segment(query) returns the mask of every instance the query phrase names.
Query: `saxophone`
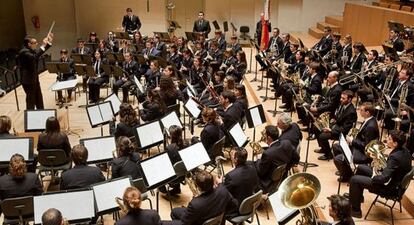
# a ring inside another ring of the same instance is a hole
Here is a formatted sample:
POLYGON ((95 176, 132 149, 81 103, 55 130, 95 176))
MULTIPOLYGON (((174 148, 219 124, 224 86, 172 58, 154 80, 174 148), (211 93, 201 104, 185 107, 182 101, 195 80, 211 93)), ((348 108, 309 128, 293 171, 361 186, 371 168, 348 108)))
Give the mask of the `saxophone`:
POLYGON ((372 140, 366 145, 365 150, 365 154, 374 160, 371 163, 371 168, 372 166, 374 177, 375 175, 379 175, 381 174, 383 169, 386 167, 387 163, 386 164, 387 159, 384 154, 386 147, 381 141, 376 140, 372 140))

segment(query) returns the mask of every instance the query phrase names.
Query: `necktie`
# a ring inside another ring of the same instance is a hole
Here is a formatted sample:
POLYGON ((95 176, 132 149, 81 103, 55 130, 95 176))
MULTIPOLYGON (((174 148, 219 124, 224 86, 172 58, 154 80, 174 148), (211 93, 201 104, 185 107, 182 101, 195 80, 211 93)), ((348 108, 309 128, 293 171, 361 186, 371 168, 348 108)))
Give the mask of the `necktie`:
POLYGON ((98 60, 95 65, 95 71, 98 76, 99 76, 100 72, 99 74, 99 60, 98 60))
POLYGON ((200 20, 199 23, 199 27, 203 26, 202 25, 202 20, 200 20))

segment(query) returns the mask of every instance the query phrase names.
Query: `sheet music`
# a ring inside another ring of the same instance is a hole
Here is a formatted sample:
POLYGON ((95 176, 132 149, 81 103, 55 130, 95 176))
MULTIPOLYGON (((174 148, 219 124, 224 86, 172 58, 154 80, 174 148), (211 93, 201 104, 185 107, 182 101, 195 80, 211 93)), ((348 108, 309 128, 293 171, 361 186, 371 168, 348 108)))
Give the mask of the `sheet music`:
POLYGON ((136 128, 138 135, 141 147, 142 148, 144 148, 151 145, 155 143, 162 142, 164 139, 164 137, 159 121, 154 121, 156 122, 149 123, 142 126, 136 128))
POLYGON ((52 84, 49 88, 51 91, 55 91, 71 89, 75 88, 77 84, 77 79, 70 79, 72 80, 62 81, 58 81, 52 84))
POLYGON ((341 148, 342 148, 344 155, 347 159, 347 160, 351 166, 352 163, 353 165, 353 157, 351 149, 350 149, 348 144, 343 134, 342 133, 340 134, 339 143, 341 148))
POLYGON ((269 200, 271 204, 273 210, 278 222, 280 222, 282 221, 290 215, 294 213, 296 210, 297 209, 292 209, 285 207, 283 203, 281 201, 279 194, 279 192, 275 192, 275 193, 269 196, 269 200))
POLYGON ((147 181, 149 186, 151 186, 161 182, 175 176, 175 172, 172 164, 168 155, 169 154, 163 153, 152 158, 142 161, 140 165, 144 173, 146 180, 147 181))
POLYGON ((101 123, 102 121, 102 117, 99 109, 99 105, 94 105, 96 106, 91 106, 86 108, 90 119, 91 125, 94 126, 101 123))
POLYGON ((0 161, 3 162, 9 162, 11 157, 12 156, 17 153, 21 155, 25 158, 25 160, 29 159, 30 142, 30 138, 14 138, 12 139, 0 139, 0 144, 1 148, 0 155, 0 161))
POLYGON ((103 101, 106 102, 108 101, 111 102, 112 106, 112 108, 115 114, 117 114, 119 112, 119 108, 121 104, 122 104, 117 95, 113 94, 110 95, 103 101))
POLYGON ((191 115, 191 117, 196 118, 198 118, 200 113, 201 113, 201 110, 199 109, 197 104, 193 99, 189 98, 187 102, 185 103, 184 107, 188 110, 191 115))
POLYGON ((112 107, 110 102, 105 102, 101 104, 99 104, 99 107, 101 112, 102 118, 102 122, 107 122, 111 120, 114 116, 112 107))
POLYGON ((28 110, 26 111, 25 111, 27 116, 25 117, 26 121, 26 129, 27 131, 34 130, 45 130, 46 125, 46 121, 48 118, 53 116, 54 118, 56 115, 56 111, 54 110, 28 110))
POLYGON ((193 85, 189 84, 191 83, 187 81, 189 80, 186 80, 186 85, 187 83, 188 90, 190 90, 190 91, 193 96, 197 96, 197 92, 194 88, 193 85))
POLYGON ((177 115, 175 111, 172 111, 166 116, 161 119, 161 122, 164 128, 168 131, 169 128, 173 125, 175 125, 181 128, 182 128, 182 125, 180 120, 177 115))
POLYGON ((112 152, 116 150, 116 144, 115 137, 111 136, 110 137, 106 137, 87 140, 81 140, 81 144, 83 141, 83 145, 87 148, 88 152, 88 162, 95 161, 111 159, 113 158, 112 152))
POLYGON ((187 170, 188 171, 192 170, 203 164, 210 162, 210 158, 206 150, 201 142, 199 142, 195 144, 179 151, 179 154, 187 170))
POLYGON ((111 181, 112 182, 107 182, 93 186, 92 188, 94 193, 97 210, 97 212, 101 212, 118 207, 118 205, 115 201, 115 197, 120 197, 121 199, 126 188, 131 186, 131 181, 129 177, 125 178, 111 181))
POLYGON ((134 76, 134 81, 138 88, 141 94, 144 94, 145 92, 143 87, 139 80, 138 80, 136 76, 134 76))
POLYGON ((59 210, 66 219, 70 221, 91 218, 95 216, 94 197, 92 189, 86 191, 82 191, 62 193, 53 194, 37 196, 34 196, 34 218, 35 224, 40 224, 42 215, 47 209, 51 208, 55 208, 59 210))
POLYGON ((242 129, 242 128, 239 123, 236 123, 235 126, 233 126, 229 132, 235 141, 238 146, 239 147, 243 147, 243 146, 246 142, 247 141, 247 137, 242 129))
POLYGON ((250 111, 251 116, 253 124, 254 127, 258 126, 262 124, 263 124, 259 109, 258 107, 253 107, 255 108, 251 108, 250 111))

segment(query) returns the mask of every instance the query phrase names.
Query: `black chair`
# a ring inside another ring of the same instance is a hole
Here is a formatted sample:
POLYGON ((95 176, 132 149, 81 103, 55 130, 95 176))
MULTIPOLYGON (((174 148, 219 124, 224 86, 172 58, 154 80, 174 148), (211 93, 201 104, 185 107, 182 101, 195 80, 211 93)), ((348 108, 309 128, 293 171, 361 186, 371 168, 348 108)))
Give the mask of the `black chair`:
POLYGON ((28 222, 33 221, 34 221, 34 215, 33 196, 24 196, 26 197, 22 197, 10 198, 6 199, 1 202, 1 207, 3 211, 4 217, 3 225, 4 224, 28 224, 28 222))
POLYGON ((43 185, 44 180, 42 179, 46 176, 50 175, 51 177, 50 181, 52 184, 55 180, 55 177, 58 176, 59 178, 59 172, 63 172, 70 169, 71 167, 71 162, 67 157, 65 152, 61 149, 44 149, 38 151, 38 161, 40 165, 38 167, 39 175, 43 185))
POLYGON ((248 26, 241 26, 240 29, 240 34, 241 32, 240 38, 244 40, 250 39, 250 38, 249 34, 248 34, 250 30, 248 26))
POLYGON ((170 114, 168 113, 175 111, 178 117, 180 117, 180 104, 179 103, 172 105, 168 106, 166 110, 166 114, 170 114))
MULTIPOLYGON (((217 166, 215 160, 217 156, 222 156, 224 155, 223 150, 224 150, 223 148, 225 141, 225 136, 224 136, 216 142, 214 144, 212 148, 212 150, 211 157, 212 157, 210 162, 204 165, 206 166, 205 170, 207 170, 207 167, 211 166, 212 168, 209 172, 211 173, 217 166)), ((222 165, 221 168, 224 173, 224 169, 222 165)), ((229 155, 230 157, 230 153, 228 153, 229 155)))
POLYGON ((141 193, 141 201, 149 200, 150 208, 153 209, 153 208, 152 202, 148 195, 148 190, 142 177, 137 179, 133 180, 133 186, 137 188, 141 193))
MULTIPOLYGON (((283 179, 283 177, 286 172, 286 164, 281 164, 283 165, 280 165, 276 168, 273 171, 271 177, 272 183, 271 187, 267 191, 269 196, 276 192, 278 189, 283 179)), ((267 205, 269 199, 268 197, 264 203, 265 208, 267 217, 267 219, 269 219, 269 215, 267 205)))
POLYGON ((246 221, 251 224, 254 220, 254 216, 256 216, 257 221, 258 225, 260 225, 259 216, 258 218, 257 209, 260 204, 263 191, 261 190, 256 193, 250 196, 243 200, 239 207, 239 215, 228 219, 226 220, 234 224, 242 224, 246 221))
POLYGON ((366 220, 368 215, 371 210, 373 205, 377 202, 382 204, 390 209, 391 215, 392 225, 394 225, 394 222, 393 209, 397 201, 399 203, 400 209, 400 213, 402 213, 401 200, 410 183, 412 178, 413 178, 414 172, 414 167, 412 167, 412 168, 404 177, 400 185, 398 186, 396 191, 390 192, 390 191, 383 193, 376 193, 369 191, 372 193, 377 194, 376 198, 375 198, 366 214, 364 218, 366 220), (385 202, 377 199, 379 198, 384 198, 385 202), (389 201, 393 202, 392 205, 387 204, 388 202, 389 201))
POLYGON ((205 221, 202 225, 220 225, 222 221, 224 215, 223 213, 215 217, 209 219, 205 221))

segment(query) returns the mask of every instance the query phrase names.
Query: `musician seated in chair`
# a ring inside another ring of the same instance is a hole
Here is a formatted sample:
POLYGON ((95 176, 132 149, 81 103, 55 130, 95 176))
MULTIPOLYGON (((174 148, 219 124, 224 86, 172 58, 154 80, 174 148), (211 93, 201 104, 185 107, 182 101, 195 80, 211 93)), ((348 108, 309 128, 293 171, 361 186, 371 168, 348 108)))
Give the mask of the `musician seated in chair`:
POLYGON ((116 123, 115 117, 110 121, 109 126, 110 130, 110 134, 115 136, 116 140, 117 139, 122 136, 130 137, 134 136, 134 127, 140 124, 139 119, 137 112, 130 104, 126 103, 122 103, 119 108, 119 123, 116 123))
POLYGON ((141 109, 139 114, 140 114, 142 120, 146 122, 151 121, 158 119, 159 119, 164 115, 166 111, 166 107, 165 103, 161 100, 161 97, 159 92, 153 89, 147 91, 147 101, 146 101, 142 104, 143 108, 144 109, 141 109))
POLYGON ((137 164, 142 159, 137 151, 136 153, 132 143, 128 137, 122 136, 117 140, 117 158, 113 159, 112 164, 112 178, 116 178, 129 175, 133 179, 137 179, 142 177, 137 164))
POLYGON ((122 204, 125 211, 126 215, 116 222, 115 225, 124 225, 139 224, 154 225, 158 225, 162 224, 160 217, 157 211, 153 210, 145 209, 141 209, 141 192, 135 187, 127 187, 123 195, 122 200, 122 204))
POLYGON ((260 159, 255 162, 255 166, 260 179, 260 183, 263 193, 268 193, 268 191, 274 183, 271 178, 272 172, 279 166, 286 163, 286 169, 285 173, 283 177, 286 177, 288 170, 294 165, 299 164, 299 154, 289 140, 279 140, 279 132, 276 126, 270 125, 265 127, 266 142, 270 147, 265 151, 263 153, 260 159))
POLYGON ((150 63, 150 68, 146 71, 145 76, 146 82, 147 80, 146 87, 148 89, 153 89, 159 86, 159 84, 161 76, 161 72, 159 68, 159 64, 158 60, 152 60, 150 63))
POLYGON ((296 150, 297 146, 298 147, 299 143, 302 139, 303 138, 302 133, 299 127, 296 123, 292 121, 292 119, 290 115, 286 113, 283 113, 278 117, 277 122, 277 126, 282 132, 279 137, 279 140, 289 140, 296 150))
POLYGON ((62 173, 62 181, 60 187, 61 190, 75 189, 80 188, 86 188, 93 184, 105 181, 105 177, 103 175, 101 171, 98 167, 88 166, 87 164, 88 154, 88 150, 82 145, 77 145, 72 148, 71 154, 71 158, 75 164, 73 168, 62 173))
POLYGON ((65 224, 65 220, 64 220, 61 212, 57 209, 53 208, 49 208, 49 209, 45 211, 42 215, 42 225, 63 225, 65 224))
MULTIPOLYGON (((347 136, 347 141, 349 145, 353 155, 353 164, 366 164, 371 162, 371 159, 366 156, 365 151, 366 145, 373 140, 377 140, 379 137, 379 131, 377 121, 375 117, 374 118, 375 109, 372 103, 366 102, 359 107, 359 112, 364 121, 356 134, 351 134, 357 136, 347 136)), ((345 160, 340 145, 337 143, 333 145, 333 151, 335 156, 334 161, 335 165, 339 172, 341 177, 337 179, 342 182, 348 182, 352 175, 352 171, 350 166, 345 160)))
POLYGON ((329 214, 332 218, 334 221, 331 223, 329 223, 322 221, 321 222, 322 225, 353 225, 355 224, 352 217, 351 216, 351 205, 349 199, 341 195, 336 194, 328 197, 327 197, 330 202, 329 207, 329 214))
POLYGON ((216 156, 213 148, 214 144, 224 136, 224 134, 220 127, 220 123, 218 120, 217 114, 215 110, 211 108, 205 107, 202 111, 202 118, 205 125, 203 129, 200 134, 200 141, 201 141, 209 156, 212 161, 214 161, 216 156))
POLYGON ((104 83, 108 83, 109 81, 109 74, 106 74, 103 69, 103 64, 107 64, 107 60, 102 58, 102 54, 100 51, 96 51, 94 55, 94 59, 93 66, 96 76, 94 77, 89 77, 88 81, 89 95, 89 101, 90 103, 94 103, 98 102, 100 94, 100 88, 104 83))
MULTIPOLYGON (((236 123, 240 123, 242 118, 241 119, 242 112, 239 106, 235 105, 236 97, 234 93, 235 92, 227 91, 223 91, 219 99, 221 107, 217 108, 216 112, 220 115, 223 122, 221 126, 223 132, 228 133, 231 127, 236 123)), ((231 140, 230 138, 229 136, 229 140, 231 140)))
MULTIPOLYGON (((375 84, 376 75, 373 73, 372 69, 377 66, 378 62, 378 51, 374 50, 372 50, 368 53, 367 58, 367 62, 364 62, 363 69, 363 71, 368 71, 366 77, 364 77, 364 82, 374 86, 375 84)), ((374 96, 372 91, 370 87, 366 85, 362 85, 364 86, 360 86, 357 92, 357 93, 361 100, 361 102, 374 101, 374 96)))
POLYGON ((246 55, 244 51, 239 51, 237 52, 236 53, 236 58, 237 60, 233 68, 231 67, 226 71, 226 75, 231 75, 235 77, 236 82, 240 83, 242 79, 246 72, 247 66, 246 55))
POLYGON ((122 67, 125 72, 126 72, 123 76, 118 78, 118 80, 114 82, 113 87, 113 94, 114 92, 117 96, 119 88, 122 88, 123 98, 123 102, 126 103, 128 102, 129 91, 131 86, 134 82, 134 76, 139 80, 140 80, 139 71, 139 67, 138 63, 134 60, 131 53, 128 52, 124 54, 125 61, 123 63, 122 67))
MULTIPOLYGON (((68 72, 70 73, 59 73, 58 76, 57 81, 65 81, 69 80, 76 79, 76 77, 74 73, 74 61, 73 59, 68 57, 68 50, 66 49, 62 49, 60 52, 60 57, 61 55, 60 62, 64 63, 68 63, 70 71, 68 72)), ((58 102, 61 103, 66 101, 63 99, 62 91, 57 91, 58 97, 58 102)), ((69 102, 71 101, 72 94, 72 90, 68 88, 67 93, 68 93, 67 98, 66 100, 69 102)))
MULTIPOLYGON (((352 217, 362 218, 361 203, 363 200, 363 192, 365 188, 374 193, 383 194, 394 194, 398 191, 398 187, 401 183, 403 178, 411 169, 411 156, 408 150, 403 146, 406 140, 405 134, 401 131, 393 130, 389 132, 386 145, 391 151, 387 159, 385 168, 379 168, 379 162, 376 162, 374 167, 363 165, 358 166, 355 175, 350 179, 349 197, 352 207, 352 217)), ((380 160, 375 158, 378 156, 373 156, 375 161, 380 160)))
POLYGON ((173 220, 171 224, 178 225, 198 225, 203 224, 203 222, 209 219, 219 215, 226 212, 231 212, 236 211, 237 204, 237 200, 231 195, 224 185, 220 184, 214 189, 214 180, 213 175, 206 171, 203 170, 198 172, 193 176, 195 184, 200 194, 191 200, 187 207, 176 208, 172 209, 171 216, 173 220))
POLYGON ((324 36, 320 39, 318 43, 317 43, 311 48, 317 51, 321 57, 325 56, 332 48, 332 43, 333 41, 331 33, 332 33, 332 29, 328 26, 327 25, 324 29, 324 36))
POLYGON ((327 81, 327 88, 328 90, 326 91, 322 101, 314 106, 310 107, 310 112, 317 116, 325 112, 329 112, 332 116, 334 114, 337 109, 340 105, 340 101, 341 97, 342 89, 341 85, 338 82, 339 73, 336 71, 332 71, 328 74, 327 81))
POLYGON ((347 134, 357 120, 357 115, 356 110, 353 104, 352 105, 353 92, 349 90, 346 90, 342 92, 340 100, 341 104, 339 108, 336 111, 334 115, 331 115, 330 123, 330 127, 325 127, 321 129, 323 130, 314 129, 320 149, 314 152, 324 154, 317 159, 321 160, 328 160, 334 158, 329 144, 329 140, 338 140, 340 133, 347 134))

